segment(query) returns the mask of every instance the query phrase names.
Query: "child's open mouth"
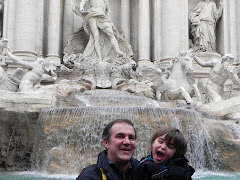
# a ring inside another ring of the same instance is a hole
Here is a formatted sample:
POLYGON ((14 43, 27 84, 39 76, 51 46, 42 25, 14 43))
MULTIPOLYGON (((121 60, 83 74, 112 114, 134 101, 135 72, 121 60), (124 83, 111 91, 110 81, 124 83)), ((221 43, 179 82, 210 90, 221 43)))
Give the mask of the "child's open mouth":
POLYGON ((164 155, 164 153, 159 151, 157 153, 157 157, 160 158, 162 158, 164 155))

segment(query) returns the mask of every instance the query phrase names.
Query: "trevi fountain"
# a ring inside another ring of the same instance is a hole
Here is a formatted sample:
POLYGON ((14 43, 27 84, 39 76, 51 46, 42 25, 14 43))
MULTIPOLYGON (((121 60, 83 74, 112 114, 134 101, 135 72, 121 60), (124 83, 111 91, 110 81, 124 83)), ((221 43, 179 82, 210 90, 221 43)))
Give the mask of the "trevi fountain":
POLYGON ((1 0, 0 39, 0 145, 0 171, 2 175, 15 172, 29 172, 46 173, 50 176, 54 174, 76 175, 86 166, 96 162, 97 155, 103 148, 101 134, 104 126, 110 121, 117 118, 131 119, 135 124, 138 136, 135 156, 138 160, 149 153, 149 140, 155 130, 163 126, 173 126, 179 128, 184 134, 188 142, 187 156, 192 166, 198 171, 234 173, 240 173, 240 13, 240 1, 233 0, 62 0, 1 0))

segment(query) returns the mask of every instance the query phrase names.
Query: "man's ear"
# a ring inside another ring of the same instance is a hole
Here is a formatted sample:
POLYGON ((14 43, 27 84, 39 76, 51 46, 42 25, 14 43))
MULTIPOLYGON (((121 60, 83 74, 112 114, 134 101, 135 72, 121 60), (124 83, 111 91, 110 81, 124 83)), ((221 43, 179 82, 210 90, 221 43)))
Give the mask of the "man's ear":
POLYGON ((105 147, 106 149, 108 145, 108 141, 105 139, 103 139, 103 143, 105 147))

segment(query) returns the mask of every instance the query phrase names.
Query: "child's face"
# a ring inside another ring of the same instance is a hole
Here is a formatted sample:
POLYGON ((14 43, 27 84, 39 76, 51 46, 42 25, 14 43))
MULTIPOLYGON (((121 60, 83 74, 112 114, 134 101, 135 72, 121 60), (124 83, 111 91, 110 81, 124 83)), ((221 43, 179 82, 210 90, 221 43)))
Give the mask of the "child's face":
POLYGON ((159 163, 161 163, 169 159, 175 154, 176 150, 176 149, 173 143, 167 144, 166 140, 164 139, 166 135, 167 134, 160 136, 156 138, 153 142, 152 147, 152 153, 154 162, 159 163))

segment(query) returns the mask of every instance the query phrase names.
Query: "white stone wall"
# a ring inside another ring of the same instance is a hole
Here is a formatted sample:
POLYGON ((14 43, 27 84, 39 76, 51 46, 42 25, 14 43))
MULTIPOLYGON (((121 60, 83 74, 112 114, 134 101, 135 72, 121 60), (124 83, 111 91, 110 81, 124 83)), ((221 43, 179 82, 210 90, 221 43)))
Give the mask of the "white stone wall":
MULTIPOLYGON (((111 11, 112 19, 116 27, 124 32, 126 36, 126 40, 131 43, 134 53, 134 59, 139 60, 160 60, 172 58, 177 55, 179 51, 188 50, 188 41, 191 36, 189 32, 189 22, 188 17, 190 10, 201 0, 109 0, 111 11)), ((75 0, 5 0, 4 15, 3 37, 9 39, 9 45, 13 50, 15 54, 33 58, 39 56, 47 57, 50 60, 60 63, 63 49, 69 36, 78 30, 81 26, 82 21, 81 18, 73 14, 72 10, 75 0)), ((224 10, 223 15, 219 20, 217 26, 217 52, 221 54, 228 53, 233 53, 235 56, 239 57, 240 51, 240 11, 236 10, 240 8, 240 2, 237 0, 223 0, 224 10)), ((215 0, 217 7, 220 0, 215 0)), ((236 61, 240 62, 239 58, 236 61)))

